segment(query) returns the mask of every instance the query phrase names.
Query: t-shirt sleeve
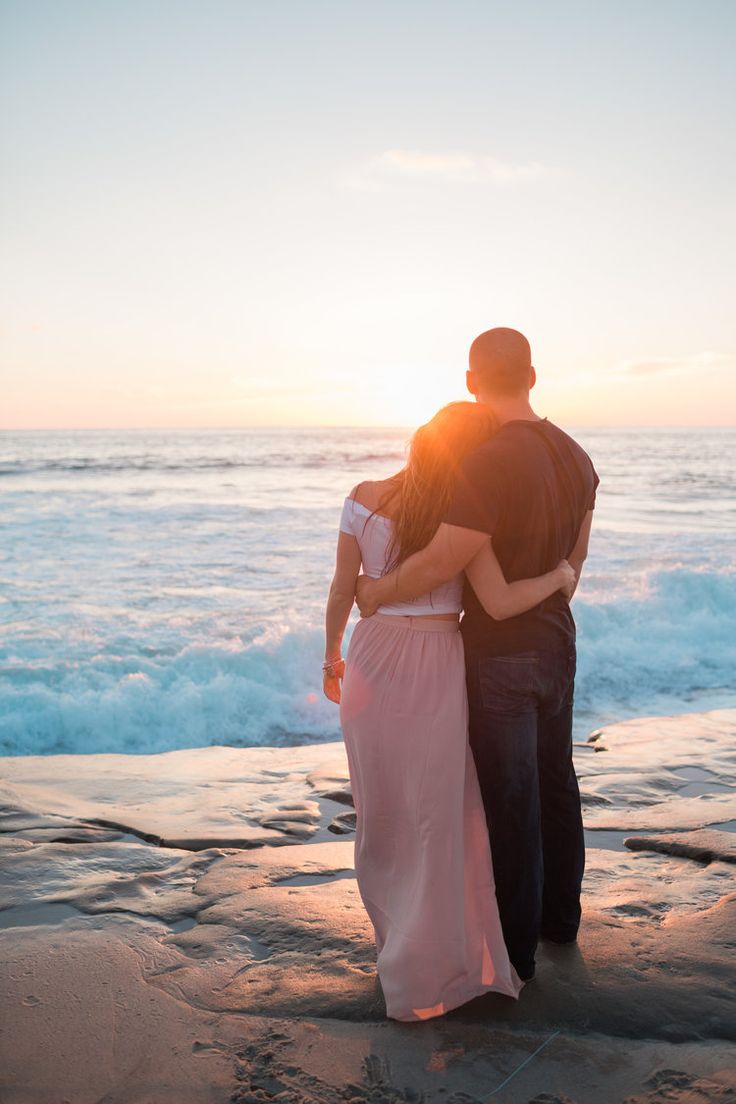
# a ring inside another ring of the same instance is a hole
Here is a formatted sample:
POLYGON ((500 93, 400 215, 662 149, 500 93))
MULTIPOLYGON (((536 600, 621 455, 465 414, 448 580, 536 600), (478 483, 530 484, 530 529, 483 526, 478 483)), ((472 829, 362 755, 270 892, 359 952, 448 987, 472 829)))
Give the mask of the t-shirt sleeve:
POLYGON ((597 491, 600 481, 600 479, 591 461, 591 468, 593 480, 592 489, 587 506, 587 510, 595 510, 597 491))
POLYGON ((486 455, 486 450, 482 448, 470 454, 463 462, 455 484, 450 504, 442 520, 448 524, 480 531, 492 535, 498 526, 502 514, 504 495, 503 469, 486 455))
POLYGON ((354 535, 353 523, 354 515, 354 500, 348 496, 344 501, 339 526, 339 530, 350 535, 354 535))

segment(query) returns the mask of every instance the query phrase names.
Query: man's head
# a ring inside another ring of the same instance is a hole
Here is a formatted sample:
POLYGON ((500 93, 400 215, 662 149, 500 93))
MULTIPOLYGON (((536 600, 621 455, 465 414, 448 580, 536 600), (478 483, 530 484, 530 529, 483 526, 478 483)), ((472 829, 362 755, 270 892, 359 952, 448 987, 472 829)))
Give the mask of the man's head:
POLYGON ((469 353, 469 368, 466 375, 467 389, 478 398, 483 400, 525 398, 536 381, 536 374, 531 362, 531 352, 529 342, 519 331, 502 326, 481 333, 472 343, 469 353))

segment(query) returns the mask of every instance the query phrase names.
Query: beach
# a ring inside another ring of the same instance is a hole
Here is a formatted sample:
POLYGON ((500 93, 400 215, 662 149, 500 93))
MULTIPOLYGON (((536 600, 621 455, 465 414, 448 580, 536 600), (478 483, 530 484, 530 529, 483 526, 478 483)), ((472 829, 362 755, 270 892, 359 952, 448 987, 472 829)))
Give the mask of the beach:
POLYGON ((409 431, 399 429, 71 431, 4 433, 0 458, 4 586, 0 611, 0 924, 3 1020, 0 1038, 0 1098, 4 1104, 221 1104, 327 1104, 354 1101, 544 1104, 698 1104, 736 1100, 734 932, 734 737, 736 730, 733 546, 736 522, 733 430, 575 430, 602 475, 590 552, 573 606, 578 629, 574 759, 583 797, 587 855, 580 940, 569 947, 540 942, 536 976, 517 1000, 489 994, 443 1017, 409 1025, 387 1020, 375 967, 375 945, 352 869, 355 816, 336 708, 321 695, 322 621, 342 498, 356 482, 400 468, 409 431))
POLYGON ((581 931, 577 945, 540 944, 537 975, 516 1001, 491 993, 445 1016, 414 1025, 388 1021, 376 975, 373 939, 354 879, 350 786, 341 742, 285 749, 210 747, 151 755, 23 756, 5 758, 1 793, 3 1024, 0 1098, 8 1104, 177 1101, 304 1104, 355 1101, 544 1104, 687 1104, 736 1100, 736 1015, 733 956, 736 904, 735 710, 636 720, 605 727, 574 748, 586 824, 587 856, 581 931))
POLYGON ((733 217, 736 3, 259 3, 101 3, 0 0, 0 245, 0 1104, 736 1104, 736 378, 733 217), (570 737, 584 820, 585 863, 579 936, 566 944, 533 937, 576 932, 582 852, 570 737), (395 570, 392 589, 355 580, 395 570))

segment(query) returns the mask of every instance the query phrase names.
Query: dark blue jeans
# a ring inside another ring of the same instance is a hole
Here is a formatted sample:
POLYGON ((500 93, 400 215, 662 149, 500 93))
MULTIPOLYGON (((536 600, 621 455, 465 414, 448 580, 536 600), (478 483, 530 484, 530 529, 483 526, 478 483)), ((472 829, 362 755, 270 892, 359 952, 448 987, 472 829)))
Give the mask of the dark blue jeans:
POLYGON ((561 941, 574 940, 581 920, 580 892, 585 863, 585 849, 579 790, 572 759, 572 717, 576 654, 574 644, 557 651, 538 650, 493 657, 475 653, 466 644, 466 666, 469 707, 470 739, 487 817, 502 929, 511 961, 522 977, 532 975, 539 934, 561 941))

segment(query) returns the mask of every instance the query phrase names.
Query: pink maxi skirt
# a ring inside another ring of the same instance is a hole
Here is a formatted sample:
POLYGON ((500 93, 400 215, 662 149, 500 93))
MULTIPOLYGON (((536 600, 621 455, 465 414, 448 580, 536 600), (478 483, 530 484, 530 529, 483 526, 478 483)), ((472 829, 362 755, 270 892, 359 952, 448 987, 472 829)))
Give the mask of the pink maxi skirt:
POLYGON ((496 991, 517 998, 523 984, 510 962, 500 924, 485 813, 469 740, 463 645, 457 621, 377 614, 356 624, 347 656, 340 712, 356 813, 355 866, 358 889, 375 930, 378 972, 389 1018, 411 1022, 440 1015, 485 992, 496 991))

